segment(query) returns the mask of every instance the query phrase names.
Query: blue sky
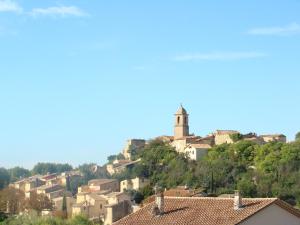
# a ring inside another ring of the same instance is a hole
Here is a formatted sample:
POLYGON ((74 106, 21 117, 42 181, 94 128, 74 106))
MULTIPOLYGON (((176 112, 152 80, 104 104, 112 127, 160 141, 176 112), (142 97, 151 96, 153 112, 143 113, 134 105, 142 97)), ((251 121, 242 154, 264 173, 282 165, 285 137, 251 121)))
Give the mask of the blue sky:
POLYGON ((76 165, 87 162, 105 163, 107 156, 119 152, 128 138, 147 138, 173 133, 173 115, 181 102, 190 114, 190 131, 203 136, 217 129, 236 129, 242 132, 271 133, 285 133, 291 141, 300 129, 300 106, 298 102, 300 94, 300 13, 300 0, 274 1, 231 1, 139 1, 57 0, 0 0, 0 153, 0 166, 10 167, 18 165, 29 168, 38 162, 61 162, 76 165))

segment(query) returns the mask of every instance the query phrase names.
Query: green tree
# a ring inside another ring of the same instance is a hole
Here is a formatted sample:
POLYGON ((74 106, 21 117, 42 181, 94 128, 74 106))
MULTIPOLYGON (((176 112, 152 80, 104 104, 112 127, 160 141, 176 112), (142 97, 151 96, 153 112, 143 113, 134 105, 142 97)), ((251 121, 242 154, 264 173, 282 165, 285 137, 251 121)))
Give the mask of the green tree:
POLYGON ((298 132, 295 137, 295 140, 298 141, 300 140, 300 132, 298 132))
POLYGON ((24 192, 20 191, 20 190, 9 187, 6 188, 0 191, 0 212, 5 212, 8 210, 9 213, 14 214, 18 214, 18 213, 23 211, 24 210, 25 202, 25 196, 24 192))
POLYGON ((67 218, 68 214, 67 213, 67 199, 65 194, 64 193, 62 204, 62 210, 64 218, 67 218))
POLYGON ((117 159, 117 155, 111 155, 107 157, 107 160, 110 164, 111 163, 115 160, 117 159))
POLYGON ((73 168, 72 166, 68 164, 52 163, 38 163, 37 166, 36 164, 32 170, 32 173, 35 174, 41 174, 43 175, 49 173, 60 173, 73 170, 73 168))
POLYGON ((10 180, 10 176, 8 171, 4 168, 0 168, 0 190, 4 188, 9 184, 10 180))
POLYGON ((12 168, 8 170, 10 177, 10 182, 14 182, 20 179, 27 177, 29 177, 31 173, 30 172, 30 171, 21 167, 15 167, 13 168, 12 168))
POLYGON ((233 133, 235 134, 230 134, 230 138, 231 138, 233 142, 239 142, 237 141, 242 140, 243 136, 242 134, 238 133, 233 133))
POLYGON ((49 198, 45 195, 41 194, 37 194, 34 192, 32 192, 29 199, 26 199, 26 201, 25 205, 27 209, 35 210, 35 211, 39 213, 44 209, 51 210, 53 209, 53 204, 49 198))

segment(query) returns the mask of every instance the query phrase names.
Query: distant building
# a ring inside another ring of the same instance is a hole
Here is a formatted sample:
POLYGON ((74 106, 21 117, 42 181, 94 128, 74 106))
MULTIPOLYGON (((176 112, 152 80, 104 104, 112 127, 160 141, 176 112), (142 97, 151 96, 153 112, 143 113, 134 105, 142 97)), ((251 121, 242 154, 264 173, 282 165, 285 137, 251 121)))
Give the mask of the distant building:
POLYGON ((211 145, 207 144, 191 144, 187 145, 184 151, 184 152, 189 159, 194 160, 198 160, 207 155, 208 151, 211 147, 211 145))
POLYGON ((234 130, 218 130, 204 137, 197 136, 189 133, 189 115, 184 107, 181 105, 175 114, 174 136, 160 136, 156 138, 170 144, 170 145, 174 147, 177 152, 184 154, 193 160, 198 160, 207 154, 210 148, 217 145, 228 144, 232 144, 238 140, 233 140, 232 135, 237 135, 242 140, 250 141, 260 145, 273 141, 281 142, 286 143, 286 136, 282 134, 262 135, 258 136, 254 133, 242 134, 238 131, 234 130))
POLYGON ((264 140, 264 142, 268 143, 266 142, 270 142, 274 141, 286 143, 287 140, 285 135, 281 134, 272 134, 270 135, 263 135, 259 136, 264 140))
POLYGON ((130 201, 123 201, 118 203, 106 205, 105 204, 106 212, 104 219, 104 225, 111 225, 116 221, 117 221, 133 212, 133 208, 130 201))
POLYGON ((126 145, 123 150, 122 153, 124 155, 125 159, 132 160, 132 156, 136 154, 142 149, 145 147, 146 141, 142 139, 131 139, 126 142, 126 145))
POLYGON ((174 137, 175 138, 171 138, 167 136, 162 136, 158 138, 162 139, 164 137, 168 137, 167 140, 170 140, 170 144, 175 148, 177 152, 184 154, 192 160, 197 160, 206 155, 209 148, 211 148, 214 143, 214 136, 211 135, 203 138, 189 133, 189 122, 187 110, 181 105, 175 114, 174 137))
POLYGON ((175 140, 179 138, 183 138, 184 137, 189 136, 189 123, 188 119, 189 115, 188 115, 186 110, 181 105, 177 112, 175 114, 175 119, 174 134, 174 138, 175 140))
POLYGON ((145 187, 146 186, 150 184, 150 181, 148 179, 144 178, 141 178, 137 177, 133 179, 130 179, 124 180, 120 182, 120 189, 122 192, 126 190, 138 190, 145 187))
POLYGON ((25 193, 26 197, 30 197, 31 193, 33 193, 33 192, 40 195, 44 195, 48 197, 51 200, 55 198, 60 197, 64 195, 66 191, 64 187, 60 185, 43 185, 36 188, 31 189, 30 192, 25 193))
POLYGON ((91 220, 101 220, 107 222, 104 224, 111 225, 115 221, 120 218, 127 215, 132 212, 131 205, 130 196, 124 193, 119 192, 99 191, 100 192, 84 193, 80 193, 77 195, 77 199, 76 203, 72 205, 72 215, 74 216, 80 214, 87 216, 91 220))
POLYGON ((234 142, 231 137, 231 135, 235 134, 239 134, 239 132, 238 131, 230 130, 218 130, 214 133, 215 139, 215 144, 218 145, 225 144, 229 144, 234 143, 234 142))
POLYGON ((36 175, 34 176, 22 179, 18 181, 11 184, 9 185, 12 187, 16 189, 18 189, 24 192, 24 193, 28 192, 32 189, 40 186, 45 184, 45 182, 41 180, 42 176, 40 175, 36 175))
MULTIPOLYGON (((72 208, 75 203, 76 203, 76 199, 70 196, 66 196, 66 203, 67 213, 68 217, 71 217, 72 215, 72 208)), ((63 198, 64 198, 62 195, 61 197, 53 198, 52 201, 54 205, 54 209, 57 211, 62 211, 63 209, 63 198)))
POLYGON ((119 184, 118 180, 114 179, 93 179, 95 180, 90 180, 88 183, 89 190, 93 191, 91 192, 107 190, 114 191, 119 191, 119 184))
POLYGON ((132 167, 140 161, 140 159, 134 161, 128 160, 117 160, 110 164, 107 164, 106 168, 107 172, 111 175, 120 173, 126 170, 126 168, 128 168, 132 167))

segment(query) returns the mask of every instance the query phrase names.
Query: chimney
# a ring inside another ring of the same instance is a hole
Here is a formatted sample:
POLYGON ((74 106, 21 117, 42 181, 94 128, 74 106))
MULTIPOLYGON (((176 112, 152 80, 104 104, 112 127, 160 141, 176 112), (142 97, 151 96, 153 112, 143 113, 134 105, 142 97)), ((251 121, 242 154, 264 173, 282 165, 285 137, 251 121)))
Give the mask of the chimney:
POLYGON ((164 213, 164 196, 163 191, 164 193, 163 189, 160 188, 156 185, 154 189, 155 191, 155 204, 152 210, 152 214, 156 216, 163 215, 164 213))
POLYGON ((162 190, 161 192, 156 195, 156 197, 155 201, 157 208, 158 206, 159 211, 159 215, 163 215, 164 213, 164 195, 162 190))
POLYGON ((237 189, 234 194, 234 210, 238 210, 242 208, 242 198, 239 191, 237 189))

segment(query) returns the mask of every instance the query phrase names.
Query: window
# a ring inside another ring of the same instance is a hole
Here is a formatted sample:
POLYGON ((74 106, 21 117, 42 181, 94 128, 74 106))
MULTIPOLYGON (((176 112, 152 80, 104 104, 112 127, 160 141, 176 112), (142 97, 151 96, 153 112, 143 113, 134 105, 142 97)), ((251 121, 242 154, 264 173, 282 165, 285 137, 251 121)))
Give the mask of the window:
POLYGON ((100 208, 101 210, 103 206, 101 205, 103 204, 100 204, 100 208))
POLYGON ((180 117, 178 115, 177 120, 177 124, 181 123, 180 122, 180 117))

